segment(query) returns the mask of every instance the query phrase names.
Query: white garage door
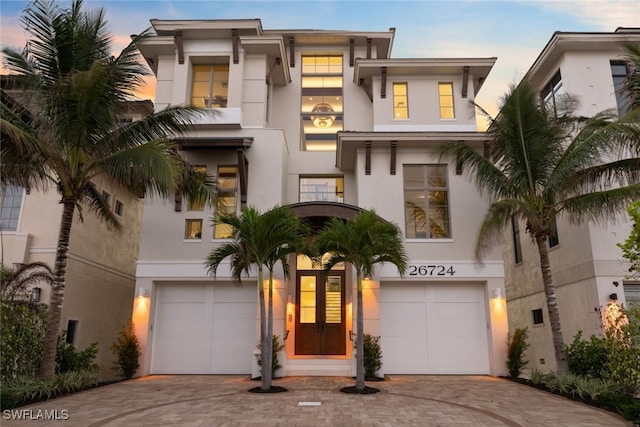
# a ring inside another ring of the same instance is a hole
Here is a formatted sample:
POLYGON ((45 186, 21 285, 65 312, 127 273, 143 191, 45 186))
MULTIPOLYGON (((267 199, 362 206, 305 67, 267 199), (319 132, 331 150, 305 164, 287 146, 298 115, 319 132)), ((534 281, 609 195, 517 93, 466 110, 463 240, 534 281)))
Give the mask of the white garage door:
POLYGON ((489 358, 484 290, 484 286, 472 284, 383 283, 381 287, 380 305, 381 309, 381 340, 383 359, 383 369, 385 373, 408 374, 489 374, 489 358))
POLYGON ((256 346, 256 304, 257 292, 255 286, 246 283, 242 287, 231 285, 176 284, 163 284, 158 287, 155 321, 153 325, 153 341, 151 373, 163 374, 251 374, 253 352, 256 346))

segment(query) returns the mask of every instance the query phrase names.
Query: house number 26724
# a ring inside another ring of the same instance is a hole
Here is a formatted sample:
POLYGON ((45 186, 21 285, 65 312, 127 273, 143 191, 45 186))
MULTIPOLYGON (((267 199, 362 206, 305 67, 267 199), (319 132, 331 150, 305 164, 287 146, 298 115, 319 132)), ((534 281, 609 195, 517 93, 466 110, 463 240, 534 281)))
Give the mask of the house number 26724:
POLYGON ((409 276, 447 276, 445 275, 453 276, 455 275, 455 271, 452 265, 421 265, 411 264, 408 266, 409 276))

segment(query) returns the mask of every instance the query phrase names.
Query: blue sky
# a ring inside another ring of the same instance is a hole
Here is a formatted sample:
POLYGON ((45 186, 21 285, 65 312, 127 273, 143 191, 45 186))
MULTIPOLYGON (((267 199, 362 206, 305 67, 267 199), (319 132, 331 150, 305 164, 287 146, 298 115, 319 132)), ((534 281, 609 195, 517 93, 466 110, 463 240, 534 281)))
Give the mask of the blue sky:
MULTIPOLYGON (((501 1, 461 0, 382 1, 372 0, 333 1, 325 0, 270 1, 264 0, 138 0, 84 0, 90 8, 105 7, 110 28, 116 39, 119 48, 129 41, 129 35, 140 32, 150 26, 149 19, 205 19, 260 18, 264 29, 319 29, 383 31, 395 26, 396 32, 392 53, 392 57, 498 57, 497 62, 476 101, 491 112, 495 112, 500 98, 507 90, 510 83, 519 81, 549 40, 555 31, 596 32, 613 31, 618 27, 640 27, 640 0, 505 0, 501 1)), ((0 0, 0 42, 1 46, 24 46, 25 35, 19 24, 19 17, 28 1, 0 0)), ((60 5, 69 5, 69 1, 60 1, 60 5)))

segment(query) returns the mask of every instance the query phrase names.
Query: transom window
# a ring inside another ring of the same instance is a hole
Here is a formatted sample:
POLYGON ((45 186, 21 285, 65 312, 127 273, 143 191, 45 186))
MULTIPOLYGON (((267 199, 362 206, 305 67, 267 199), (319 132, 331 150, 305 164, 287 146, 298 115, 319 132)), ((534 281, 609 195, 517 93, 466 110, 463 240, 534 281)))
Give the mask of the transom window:
POLYGON ((336 133, 343 129, 343 83, 342 68, 343 58, 339 56, 302 56, 302 78, 301 115, 304 137, 302 149, 306 151, 335 151, 336 145, 336 133))
MULTIPOLYGON (((237 166, 218 166, 217 184, 218 196, 217 203, 217 214, 237 214, 238 206, 238 170, 237 166)), ((231 238, 233 231, 232 227, 226 224, 215 224, 214 229, 214 238, 219 239, 231 238)))
POLYGON ((209 108, 227 108, 229 71, 229 64, 193 64, 193 74, 191 98, 191 105, 198 107, 209 108))
POLYGON ((343 204, 344 198, 344 177, 300 177, 300 189, 299 196, 300 202, 321 201, 338 202, 343 204))
POLYGON ((394 119, 408 119, 408 92, 407 83, 393 83, 393 97, 394 119))
POLYGON ((440 119, 454 119, 455 117, 454 107, 453 90, 453 83, 449 82, 440 82, 438 85, 439 98, 440 112, 440 119))
POLYGON ((0 187, 0 231, 17 231, 17 228, 24 191, 22 187, 8 185, 10 186, 0 187))
POLYGON ((405 210, 405 231, 407 239, 418 238, 427 238, 434 239, 451 237, 448 195, 448 174, 446 165, 432 164, 434 165, 403 165, 403 174, 405 210))

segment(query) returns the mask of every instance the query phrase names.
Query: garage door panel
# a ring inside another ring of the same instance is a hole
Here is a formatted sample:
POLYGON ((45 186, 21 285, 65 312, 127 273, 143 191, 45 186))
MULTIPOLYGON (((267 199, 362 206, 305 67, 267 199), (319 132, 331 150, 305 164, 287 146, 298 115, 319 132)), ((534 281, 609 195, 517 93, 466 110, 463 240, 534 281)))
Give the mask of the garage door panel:
POLYGON ((231 285, 191 284, 162 284, 158 286, 152 355, 151 373, 162 373, 207 374, 226 373, 245 374, 251 372, 253 352, 256 344, 256 296, 253 287, 239 287, 231 285))
POLYGON ((416 283, 409 286, 398 286, 394 284, 387 286, 383 283, 381 287, 381 339, 385 372, 394 373, 419 374, 424 373, 439 374, 463 373, 483 374, 489 372, 488 354, 488 342, 486 330, 486 314, 483 285, 477 284, 440 284, 416 283), (403 302, 411 299, 413 303, 403 302))

